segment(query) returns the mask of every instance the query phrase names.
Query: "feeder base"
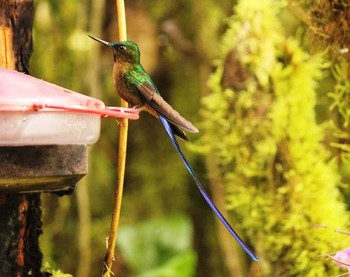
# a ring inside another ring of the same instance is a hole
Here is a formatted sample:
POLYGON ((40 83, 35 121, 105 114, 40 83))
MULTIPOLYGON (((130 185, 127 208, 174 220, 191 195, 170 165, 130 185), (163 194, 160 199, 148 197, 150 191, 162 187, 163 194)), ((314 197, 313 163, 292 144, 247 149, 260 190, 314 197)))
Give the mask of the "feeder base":
POLYGON ((87 145, 45 145, 43 146, 0 147, 0 193, 13 193, 36 192, 52 192, 69 191, 74 189, 75 185, 81 178, 87 174, 87 145))

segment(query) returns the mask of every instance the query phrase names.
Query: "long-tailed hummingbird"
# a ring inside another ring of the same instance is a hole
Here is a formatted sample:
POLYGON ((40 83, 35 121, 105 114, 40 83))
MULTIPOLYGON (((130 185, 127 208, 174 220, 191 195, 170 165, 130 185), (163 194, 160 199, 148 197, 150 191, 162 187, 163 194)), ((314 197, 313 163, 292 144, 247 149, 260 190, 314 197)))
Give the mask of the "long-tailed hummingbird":
POLYGON ((93 39, 112 48, 114 60, 113 75, 115 88, 119 96, 129 103, 130 106, 145 110, 155 117, 159 119, 186 167, 196 184, 202 195, 210 207, 226 228, 237 241, 240 245, 253 260, 258 261, 258 258, 242 240, 229 224, 225 218, 214 204, 204 189, 181 149, 176 139, 175 135, 184 140, 188 140, 183 130, 194 133, 198 133, 198 129, 190 122, 183 117, 168 104, 160 95, 158 90, 153 82, 140 63, 140 53, 138 45, 131 41, 113 42, 109 42, 90 36, 93 39))

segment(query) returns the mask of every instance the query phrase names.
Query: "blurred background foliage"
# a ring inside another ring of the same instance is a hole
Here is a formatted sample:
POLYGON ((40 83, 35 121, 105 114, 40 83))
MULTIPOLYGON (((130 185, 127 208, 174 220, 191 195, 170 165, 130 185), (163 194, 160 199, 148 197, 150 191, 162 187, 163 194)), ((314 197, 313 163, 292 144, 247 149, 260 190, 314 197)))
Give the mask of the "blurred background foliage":
MULTIPOLYGON (((195 169, 217 204, 233 225, 261 258, 261 263, 252 263, 216 219, 201 197, 158 122, 145 113, 139 120, 130 122, 126 178, 119 241, 114 271, 117 276, 182 276, 334 276, 340 271, 321 255, 349 246, 349 238, 332 230, 336 229, 349 230, 348 220, 350 163, 349 122, 349 54, 350 8, 346 2, 337 0, 326 1, 214 0, 151 1, 131 0, 126 2, 128 38, 138 43, 141 50, 141 61, 166 100, 200 129, 199 135, 188 135, 192 143, 182 144, 195 169)), ((109 106, 120 105, 113 87, 111 50, 89 39, 87 33, 114 42, 117 30, 115 0, 35 0, 34 53, 31 60, 31 75, 103 100, 109 106)), ((99 276, 101 272, 113 201, 116 165, 117 127, 115 120, 103 119, 100 140, 89 149, 89 174, 79 184, 72 196, 43 195, 44 233, 40 239, 47 266, 75 276, 99 276)))

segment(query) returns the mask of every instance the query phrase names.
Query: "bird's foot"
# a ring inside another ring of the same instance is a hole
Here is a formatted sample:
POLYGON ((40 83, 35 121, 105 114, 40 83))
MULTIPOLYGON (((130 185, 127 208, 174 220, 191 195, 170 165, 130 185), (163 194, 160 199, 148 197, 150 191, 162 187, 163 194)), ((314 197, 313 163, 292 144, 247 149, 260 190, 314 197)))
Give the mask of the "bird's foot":
POLYGON ((144 105, 136 105, 131 108, 133 109, 142 109, 140 108, 144 105))

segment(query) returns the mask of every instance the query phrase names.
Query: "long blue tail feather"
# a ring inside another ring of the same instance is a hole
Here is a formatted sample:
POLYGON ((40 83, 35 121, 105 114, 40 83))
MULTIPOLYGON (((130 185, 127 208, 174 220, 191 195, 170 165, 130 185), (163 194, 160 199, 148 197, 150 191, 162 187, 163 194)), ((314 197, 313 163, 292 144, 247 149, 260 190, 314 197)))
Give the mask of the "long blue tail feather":
POLYGON ((202 186, 200 182, 192 168, 188 162, 181 149, 174 135, 171 127, 168 121, 163 117, 159 115, 160 120, 171 140, 173 145, 177 151, 186 167, 196 184, 199 190, 209 206, 214 212, 219 219, 230 233, 244 250, 253 260, 258 261, 260 260, 258 258, 243 241, 230 225, 225 218, 214 204, 202 186))

